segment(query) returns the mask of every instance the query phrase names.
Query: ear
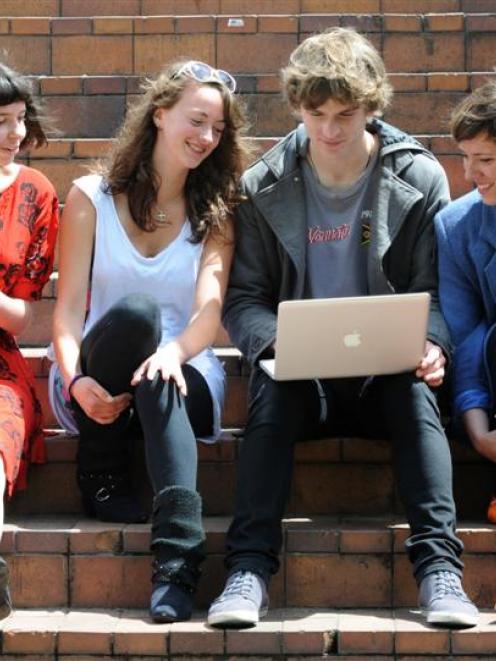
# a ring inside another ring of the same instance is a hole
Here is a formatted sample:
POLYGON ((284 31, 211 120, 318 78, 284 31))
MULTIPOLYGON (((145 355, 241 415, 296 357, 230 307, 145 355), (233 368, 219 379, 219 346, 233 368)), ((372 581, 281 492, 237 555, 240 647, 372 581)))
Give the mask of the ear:
POLYGON ((163 108, 159 108, 154 111, 153 116, 153 120, 155 125, 159 130, 162 126, 162 124, 164 119, 165 109, 163 108))

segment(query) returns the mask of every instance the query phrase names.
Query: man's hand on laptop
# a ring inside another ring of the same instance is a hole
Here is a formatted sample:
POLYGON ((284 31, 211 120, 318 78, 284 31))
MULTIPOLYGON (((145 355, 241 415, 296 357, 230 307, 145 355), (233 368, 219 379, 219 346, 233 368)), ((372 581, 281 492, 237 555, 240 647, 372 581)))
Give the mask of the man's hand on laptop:
POLYGON ((427 340, 425 348, 425 353, 418 366, 416 372, 416 376, 424 380, 430 387, 437 387, 441 385, 443 381, 445 372, 445 366, 446 360, 442 350, 439 346, 427 340))

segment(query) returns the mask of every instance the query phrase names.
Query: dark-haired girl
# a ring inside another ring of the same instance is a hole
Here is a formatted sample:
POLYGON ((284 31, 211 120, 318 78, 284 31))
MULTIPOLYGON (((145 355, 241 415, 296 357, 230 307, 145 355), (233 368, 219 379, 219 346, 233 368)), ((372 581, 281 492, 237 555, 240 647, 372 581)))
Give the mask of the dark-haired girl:
MULTIPOLYGON (((41 292, 51 273, 58 218, 58 202, 53 186, 40 172, 15 162, 17 156, 24 148, 42 146, 47 140, 28 79, 0 63, 0 459, 0 492, 11 496, 15 489, 25 489, 28 463, 42 463, 45 458, 41 410, 35 391, 33 376, 17 345, 15 337, 27 327, 32 313, 32 304, 41 297, 41 292)), ((11 605, 8 587, 8 571, 5 561, 0 557, 0 618, 9 614, 11 605)), ((3 523, 3 498, 0 498, 0 536, 3 523)))
POLYGON ((151 547, 155 555, 151 615, 157 622, 189 619, 199 572, 204 534, 201 522, 201 501, 196 489, 197 471, 196 438, 212 442, 219 436, 224 387, 224 370, 210 347, 216 335, 233 249, 233 236, 230 215, 237 198, 237 186, 246 153, 239 134, 244 122, 234 91, 234 78, 201 62, 190 61, 169 65, 156 80, 148 81, 144 95, 129 114, 117 138, 114 152, 98 173, 77 179, 68 196, 61 229, 59 294, 54 323, 54 339, 57 363, 52 372, 52 403, 63 425, 79 433, 78 480, 87 514, 106 521, 139 522, 147 518, 131 492, 129 474, 129 437, 138 430, 144 437, 147 466, 154 493, 151 547), (86 311, 88 290, 91 303, 86 311))

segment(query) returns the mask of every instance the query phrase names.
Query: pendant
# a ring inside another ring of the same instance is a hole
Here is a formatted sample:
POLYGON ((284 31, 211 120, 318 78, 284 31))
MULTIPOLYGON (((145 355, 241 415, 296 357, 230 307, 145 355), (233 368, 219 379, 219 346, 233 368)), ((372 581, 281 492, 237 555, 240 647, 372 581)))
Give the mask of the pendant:
POLYGON ((164 211, 160 210, 158 210, 153 213, 153 218, 157 225, 162 226, 172 225, 172 221, 168 220, 167 215, 164 211))

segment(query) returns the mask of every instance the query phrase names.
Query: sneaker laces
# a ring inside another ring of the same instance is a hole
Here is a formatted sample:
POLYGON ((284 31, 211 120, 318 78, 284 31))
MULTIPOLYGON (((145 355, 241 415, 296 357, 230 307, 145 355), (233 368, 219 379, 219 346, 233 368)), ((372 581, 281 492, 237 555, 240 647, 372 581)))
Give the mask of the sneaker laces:
POLYGON ((252 572, 244 571, 239 571, 230 576, 223 592, 218 599, 219 602, 232 596, 239 596, 245 598, 252 596, 255 585, 255 576, 252 572))
POLYGON ((468 597, 467 596, 461 587, 460 581, 457 575, 452 572, 446 571, 440 571, 435 573, 435 590, 436 588, 435 597, 437 599, 447 596, 452 596, 468 601, 468 597))

